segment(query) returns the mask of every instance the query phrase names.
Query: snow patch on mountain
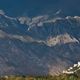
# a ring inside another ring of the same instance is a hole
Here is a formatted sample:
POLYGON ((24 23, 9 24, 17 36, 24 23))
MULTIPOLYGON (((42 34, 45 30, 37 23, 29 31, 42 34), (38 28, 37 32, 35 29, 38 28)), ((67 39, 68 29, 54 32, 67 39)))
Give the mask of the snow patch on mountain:
POLYGON ((47 45, 50 46, 54 46, 58 44, 64 44, 74 42, 75 44, 75 42, 79 43, 79 42, 76 38, 72 37, 67 33, 64 33, 66 34, 55 36, 57 37, 50 37, 47 41, 47 45))
POLYGON ((0 15, 2 15, 6 18, 12 20, 17 20, 17 19, 6 15, 6 13, 2 10, 0 10, 0 15))
POLYGON ((25 17, 21 17, 17 20, 19 20, 21 24, 25 24, 29 26, 28 31, 33 27, 38 26, 36 27, 41 27, 46 23, 56 23, 57 21, 61 21, 66 20, 70 22, 71 24, 70 20, 75 20, 79 22, 80 24, 80 17, 79 16, 75 16, 71 17, 73 16, 60 17, 56 17, 50 18, 50 16, 48 15, 42 15, 44 16, 39 16, 31 18, 25 17))

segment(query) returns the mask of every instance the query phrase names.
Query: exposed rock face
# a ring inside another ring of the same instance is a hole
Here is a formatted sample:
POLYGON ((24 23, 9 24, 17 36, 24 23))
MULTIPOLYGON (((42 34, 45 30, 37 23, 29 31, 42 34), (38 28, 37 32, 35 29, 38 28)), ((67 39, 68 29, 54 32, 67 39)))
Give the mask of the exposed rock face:
POLYGON ((51 38, 48 40, 47 41, 47 45, 50 46, 54 46, 58 44, 64 44, 74 42, 72 43, 79 42, 76 38, 72 37, 71 39, 70 35, 66 34, 62 34, 64 35, 59 35, 56 37, 51 38))
POLYGON ((49 74, 53 75, 61 73, 62 71, 76 62, 80 60, 80 17, 76 16, 72 17, 69 16, 65 17, 52 17, 48 15, 39 16, 32 18, 25 17, 13 18, 6 15, 5 14, 3 11, 0 11, 0 75, 12 74, 16 74, 33 75, 45 75, 49 74))

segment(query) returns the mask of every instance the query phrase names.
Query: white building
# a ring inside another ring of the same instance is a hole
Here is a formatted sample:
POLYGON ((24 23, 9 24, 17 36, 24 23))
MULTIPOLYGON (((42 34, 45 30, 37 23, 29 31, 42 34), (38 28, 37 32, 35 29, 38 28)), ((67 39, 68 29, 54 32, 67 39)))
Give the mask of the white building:
POLYGON ((78 62, 78 67, 80 67, 80 62, 78 62))
POLYGON ((79 64, 74 64, 75 65, 72 67, 77 67, 78 65, 79 64))
POLYGON ((69 68, 70 70, 74 68, 72 67, 69 68))
POLYGON ((73 74, 75 72, 71 71, 63 71, 64 74, 73 74))

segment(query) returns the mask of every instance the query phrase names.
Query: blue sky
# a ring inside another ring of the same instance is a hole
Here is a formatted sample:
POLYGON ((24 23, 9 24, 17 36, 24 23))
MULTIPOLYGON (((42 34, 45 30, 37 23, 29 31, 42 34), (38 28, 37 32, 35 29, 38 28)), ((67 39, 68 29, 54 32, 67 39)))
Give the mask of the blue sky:
POLYGON ((59 10, 60 8, 64 14, 67 15, 80 15, 80 0, 0 0, 0 9, 4 9, 2 10, 6 11, 7 14, 13 16, 18 16, 23 15, 34 16, 42 14, 52 14, 59 10))

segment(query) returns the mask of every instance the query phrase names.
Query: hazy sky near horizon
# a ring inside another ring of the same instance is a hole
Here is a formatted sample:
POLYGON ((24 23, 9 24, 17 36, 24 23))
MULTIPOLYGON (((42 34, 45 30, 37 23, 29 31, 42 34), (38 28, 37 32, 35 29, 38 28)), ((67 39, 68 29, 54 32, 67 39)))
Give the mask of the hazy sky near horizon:
POLYGON ((60 10, 66 15, 73 15, 71 16, 76 15, 80 15, 80 0, 0 0, 0 9, 4 10, 8 15, 15 16, 25 15, 32 16, 43 14, 52 14, 59 10, 60 10))

